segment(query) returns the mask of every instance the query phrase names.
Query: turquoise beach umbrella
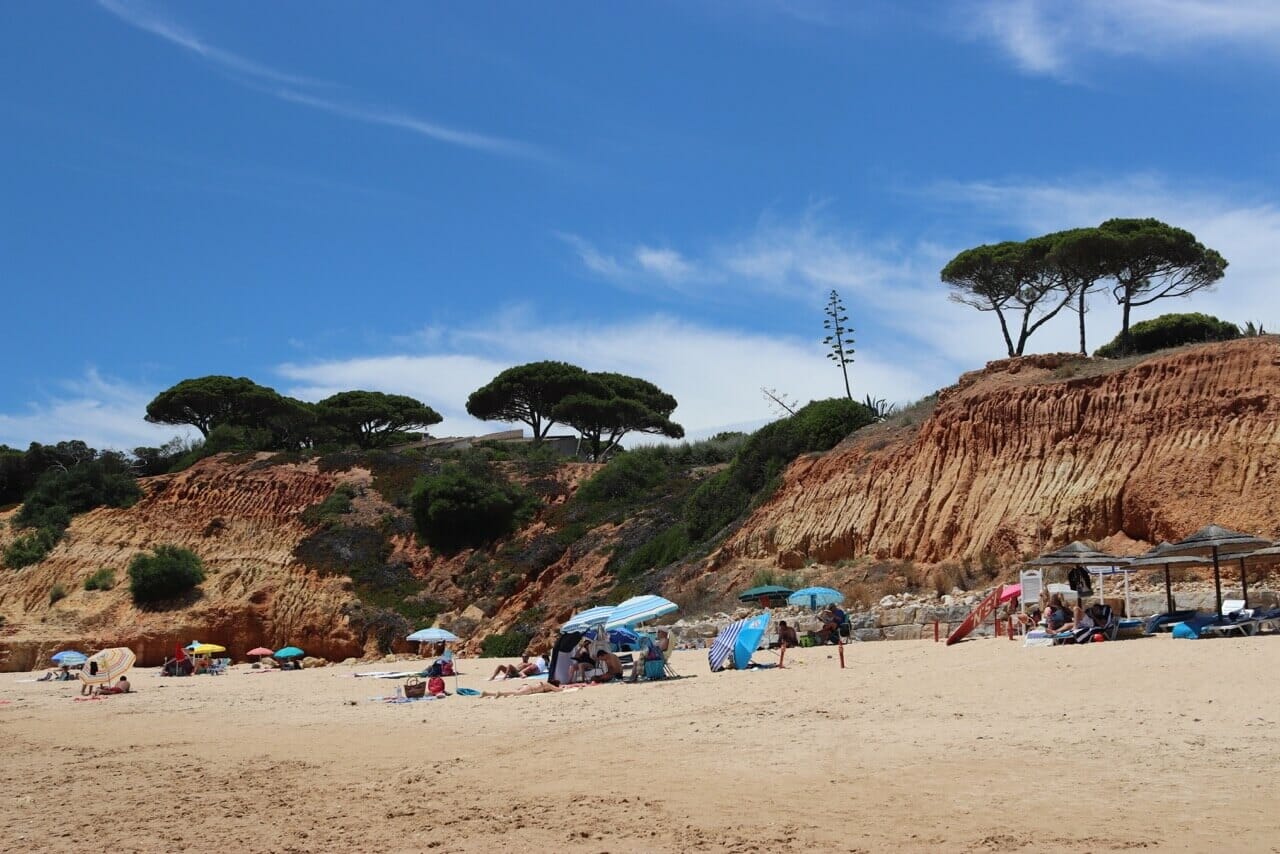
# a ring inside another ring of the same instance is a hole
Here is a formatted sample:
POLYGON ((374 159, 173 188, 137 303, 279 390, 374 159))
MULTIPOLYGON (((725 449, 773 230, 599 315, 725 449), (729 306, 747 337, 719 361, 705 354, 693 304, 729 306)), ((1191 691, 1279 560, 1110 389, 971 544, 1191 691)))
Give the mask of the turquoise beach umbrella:
POLYGON ((797 590, 786 599, 789 605, 802 607, 807 606, 814 610, 823 606, 842 603, 844 599, 843 594, 831 588, 821 587, 811 587, 797 590))

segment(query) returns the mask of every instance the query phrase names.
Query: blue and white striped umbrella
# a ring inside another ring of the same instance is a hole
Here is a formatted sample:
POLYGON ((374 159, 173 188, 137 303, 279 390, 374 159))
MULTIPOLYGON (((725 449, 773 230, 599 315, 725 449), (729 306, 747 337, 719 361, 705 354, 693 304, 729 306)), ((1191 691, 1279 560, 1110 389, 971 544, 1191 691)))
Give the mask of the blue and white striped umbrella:
POLYGON ((770 620, 770 613, 766 612, 750 618, 731 623, 718 635, 708 653, 711 671, 716 672, 724 669, 731 663, 734 668, 740 670, 746 668, 766 631, 770 620))
POLYGON ((450 643, 460 641, 459 637, 446 630, 438 628, 427 628, 413 633, 405 639, 411 642, 425 642, 429 643, 442 642, 450 643))
POLYGON ((59 665, 74 666, 83 664, 87 661, 88 656, 78 651, 70 650, 59 652, 52 656, 52 661, 59 665))
POLYGON ((612 629, 634 626, 678 610, 678 605, 662 597, 654 595, 643 595, 631 598, 618 605, 608 616, 605 622, 605 628, 612 629))
POLYGON ((608 605, 594 607, 574 615, 567 622, 561 626, 561 633, 576 632, 584 632, 594 627, 603 625, 609 616, 615 610, 615 606, 608 605))

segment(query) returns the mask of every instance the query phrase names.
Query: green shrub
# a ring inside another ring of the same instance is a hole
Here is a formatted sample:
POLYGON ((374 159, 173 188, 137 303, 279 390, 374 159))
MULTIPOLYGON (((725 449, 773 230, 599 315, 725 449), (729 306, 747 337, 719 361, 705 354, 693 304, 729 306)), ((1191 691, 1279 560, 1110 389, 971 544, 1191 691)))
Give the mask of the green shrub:
POLYGON ((5 565, 15 570, 38 563, 44 559, 61 538, 61 530, 42 528, 18 537, 6 547, 3 555, 5 565))
POLYGON ((67 589, 61 584, 55 584, 50 588, 49 595, 49 602, 50 606, 65 598, 67 595, 67 589))
POLYGON ((686 528, 679 523, 661 532, 633 552, 619 568, 617 574, 620 579, 627 579, 635 577, 653 568, 665 566, 681 558, 688 552, 690 545, 686 528))
POLYGON ((394 643, 413 631, 412 625, 406 617, 392 609, 368 604, 364 602, 349 602, 342 607, 341 613, 348 618, 349 623, 359 636, 359 641, 363 645, 371 635, 375 638, 379 651, 385 654, 392 652, 394 643))
POLYGON ((580 487, 574 499, 576 503, 612 506, 630 504, 644 499, 669 479, 672 473, 672 467, 663 457, 664 453, 650 449, 645 449, 619 455, 611 461, 580 487))
POLYGON ((115 585, 115 572, 109 568, 103 567, 98 570, 85 579, 83 588, 87 591, 93 591, 97 590, 106 591, 112 589, 115 585))
POLYGON ((501 634, 491 634, 482 639, 480 657, 512 657, 521 656, 531 640, 531 635, 518 630, 514 630, 501 634))
POLYGON ((205 580, 205 571, 201 560, 195 553, 187 549, 170 545, 156 546, 152 554, 142 553, 135 555, 128 567, 131 594, 136 604, 147 604, 173 598, 192 590, 205 580))
POLYGON ((302 511, 300 518, 304 524, 314 527, 333 524, 337 522, 340 516, 348 514, 352 511, 352 499, 356 493, 355 488, 350 484, 343 483, 336 486, 333 492, 321 502, 302 511))
POLYGON ((511 533, 523 522, 531 517, 537 505, 536 499, 483 462, 447 463, 438 474, 420 478, 411 492, 410 503, 419 536, 434 549, 444 554, 453 554, 463 549, 481 547, 511 533))
POLYGON ((1240 329, 1236 325, 1202 313, 1173 313, 1133 324, 1129 331, 1129 345, 1127 350, 1120 335, 1094 352, 1095 357, 1114 358, 1126 355, 1151 353, 1163 349, 1194 343, 1231 340, 1241 337, 1240 329))
POLYGON ((751 506, 753 500, 764 500, 786 466, 802 453, 829 450, 853 432, 876 421, 877 415, 864 405, 844 397, 810 403, 789 417, 766 425, 747 439, 728 468, 707 479, 689 498, 684 511, 688 539, 692 543, 703 541, 734 521, 751 506))

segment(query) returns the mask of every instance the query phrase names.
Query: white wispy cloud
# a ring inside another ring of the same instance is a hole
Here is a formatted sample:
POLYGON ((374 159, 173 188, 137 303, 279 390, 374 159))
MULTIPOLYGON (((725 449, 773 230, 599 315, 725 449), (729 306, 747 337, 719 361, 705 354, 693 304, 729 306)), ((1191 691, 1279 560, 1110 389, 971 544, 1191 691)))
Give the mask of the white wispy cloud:
POLYGON ((679 252, 668 248, 656 248, 640 245, 635 251, 635 259, 640 268, 670 282, 682 282, 695 275, 695 268, 679 252))
MULTIPOLYGON (((881 358, 909 361, 920 375, 942 382, 1004 354, 993 316, 949 302, 938 272, 960 249, 980 243, 1096 224, 1113 217, 1155 217, 1188 229, 1226 256, 1231 265, 1220 287, 1185 300, 1170 300, 1135 310, 1135 320, 1171 311, 1206 311, 1236 323, 1261 319, 1270 328, 1280 328, 1280 318, 1274 315, 1273 283, 1280 280, 1280 205, 1231 188, 1199 188, 1158 175, 1129 175, 1110 178, 1086 177, 1067 180, 956 182, 938 184, 913 194, 913 203, 937 212, 940 222, 965 222, 965 233, 943 245, 927 239, 881 239, 840 227, 812 211, 789 220, 773 216, 764 218, 750 234, 735 238, 705 240, 702 250, 680 256, 702 279, 686 281, 685 297, 724 300, 726 294, 748 301, 763 293, 816 307, 833 287, 852 302, 860 338, 870 332, 881 340, 881 358), (733 286, 697 287, 703 282, 726 282, 733 286)), ((1074 314, 1065 313, 1039 330, 1030 343, 1036 352, 1073 351, 1079 346, 1074 314)), ((1087 325, 1092 348, 1118 333, 1120 315, 1105 293, 1094 297, 1087 325)), ((667 287, 670 283, 658 272, 621 264, 627 288, 667 287)), ((618 280, 619 263, 613 255, 582 264, 605 279, 618 280)))
POLYGON ((963 24, 972 34, 994 41, 1025 72, 1070 78, 1079 64, 1093 56, 1135 56, 1156 59, 1194 49, 1211 50, 1225 47, 1249 50, 1273 57, 1280 56, 1280 4, 1270 0, 1074 0, 978 0, 962 7, 963 24))
MULTIPOLYGON (((413 395, 437 408, 446 420, 431 431, 437 435, 467 435, 499 429, 494 425, 475 422, 463 409, 467 395, 510 365, 541 359, 561 359, 592 370, 617 371, 650 379, 681 401, 673 417, 694 437, 747 424, 756 426, 772 417, 759 387, 775 387, 802 401, 828 397, 841 392, 837 374, 816 342, 795 337, 705 326, 659 315, 618 323, 572 325, 531 323, 527 316, 519 322, 507 319, 428 336, 439 348, 439 352, 395 354, 281 365, 277 372, 291 384, 285 392, 306 399, 316 399, 346 388, 368 388, 413 395)), ((934 389, 933 380, 871 352, 860 352, 855 375, 861 393, 892 391, 894 399, 916 398, 934 389)))
POLYGON ((490 154, 550 161, 549 156, 536 146, 519 141, 450 126, 418 116, 404 110, 336 95, 337 86, 328 82, 282 70, 214 45, 188 28, 142 4, 123 0, 96 0, 99 6, 126 23, 175 45, 227 75, 238 83, 286 102, 318 110, 350 120, 399 129, 431 140, 490 154))
POLYGON ((153 425, 144 421, 145 407, 158 390, 102 376, 95 368, 89 368, 82 377, 60 383, 56 391, 28 404, 19 411, 0 414, 0 443, 24 449, 32 440, 47 443, 79 439, 94 447, 127 450, 140 446, 157 446, 176 435, 188 436, 192 432, 178 427, 153 425))

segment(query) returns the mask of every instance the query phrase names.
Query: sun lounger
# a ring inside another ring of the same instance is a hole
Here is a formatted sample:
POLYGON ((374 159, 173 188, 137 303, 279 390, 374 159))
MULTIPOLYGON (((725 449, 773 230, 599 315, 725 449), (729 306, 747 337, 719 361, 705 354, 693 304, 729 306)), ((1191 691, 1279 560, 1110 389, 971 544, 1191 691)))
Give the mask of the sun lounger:
POLYGON ((1147 620, 1145 627, 1145 634, 1150 635, 1160 631, 1171 631, 1175 624, 1195 619, 1198 612, 1191 608, 1190 610, 1180 610, 1164 614, 1155 615, 1147 620))

